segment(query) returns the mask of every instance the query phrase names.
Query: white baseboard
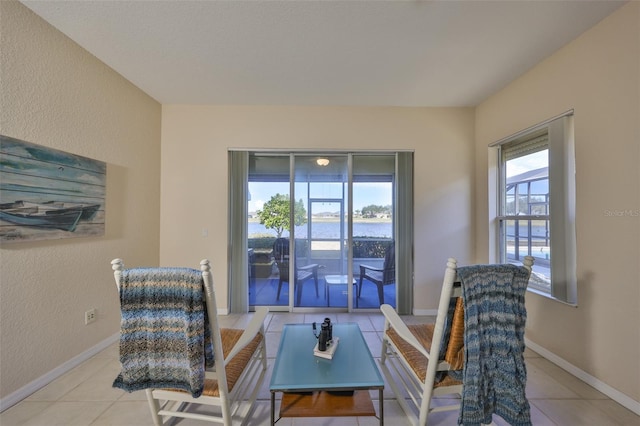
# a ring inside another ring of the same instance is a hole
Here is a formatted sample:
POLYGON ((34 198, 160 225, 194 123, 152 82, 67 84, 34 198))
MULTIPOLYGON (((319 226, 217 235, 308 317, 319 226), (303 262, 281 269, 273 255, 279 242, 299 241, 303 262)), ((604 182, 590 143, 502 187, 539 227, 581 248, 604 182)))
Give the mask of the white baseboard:
POLYGON ((0 399, 0 412, 4 411, 40 389, 65 373, 66 373, 119 340, 120 333, 118 332, 57 367, 49 372, 22 387, 4 398, 0 399))
POLYGON ((573 365, 572 364, 541 346, 531 341, 525 337, 525 345, 543 357, 596 389, 606 395, 613 400, 622 405, 636 414, 640 416, 640 402, 634 400, 630 397, 573 365))

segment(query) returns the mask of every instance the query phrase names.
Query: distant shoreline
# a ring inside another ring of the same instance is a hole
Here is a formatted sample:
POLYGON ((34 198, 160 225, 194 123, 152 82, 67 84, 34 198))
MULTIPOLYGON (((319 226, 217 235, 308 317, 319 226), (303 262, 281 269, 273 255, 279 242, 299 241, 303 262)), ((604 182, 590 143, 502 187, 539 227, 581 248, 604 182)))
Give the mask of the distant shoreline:
MULTIPOLYGON (((391 218, 354 218, 353 221, 355 223, 392 223, 391 218)), ((327 223, 336 222, 340 222, 340 218, 328 218, 324 217, 322 218, 313 218, 314 222, 323 222, 327 223)), ((257 218, 249 218, 248 221, 250 223, 258 223, 261 221, 257 218)))

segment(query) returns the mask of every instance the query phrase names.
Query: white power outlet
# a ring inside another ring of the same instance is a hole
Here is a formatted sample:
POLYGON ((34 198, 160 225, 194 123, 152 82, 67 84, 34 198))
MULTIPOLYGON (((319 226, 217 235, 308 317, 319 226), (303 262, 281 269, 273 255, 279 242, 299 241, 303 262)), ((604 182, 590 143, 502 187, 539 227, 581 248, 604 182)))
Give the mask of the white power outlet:
POLYGON ((91 309, 85 312, 85 325, 87 325, 95 321, 96 321, 97 317, 96 309, 94 308, 91 309))

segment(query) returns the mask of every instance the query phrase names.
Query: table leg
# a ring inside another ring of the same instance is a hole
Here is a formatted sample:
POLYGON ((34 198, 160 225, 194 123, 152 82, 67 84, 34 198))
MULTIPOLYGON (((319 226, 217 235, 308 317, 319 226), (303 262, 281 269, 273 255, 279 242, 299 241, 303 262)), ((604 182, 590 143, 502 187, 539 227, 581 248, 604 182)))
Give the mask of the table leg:
POLYGON ((354 284, 354 292, 356 303, 356 308, 359 308, 359 298, 357 292, 357 285, 354 281, 353 286, 354 284))
POLYGON ((275 424, 275 392, 272 391, 271 394, 271 405, 270 422, 271 426, 274 426, 275 424))
POLYGON ((384 418, 383 399, 383 389, 380 389, 379 392, 379 412, 380 422, 380 426, 384 426, 384 418))
POLYGON ((330 297, 329 284, 328 284, 325 279, 325 294, 327 301, 327 306, 330 307, 330 297))

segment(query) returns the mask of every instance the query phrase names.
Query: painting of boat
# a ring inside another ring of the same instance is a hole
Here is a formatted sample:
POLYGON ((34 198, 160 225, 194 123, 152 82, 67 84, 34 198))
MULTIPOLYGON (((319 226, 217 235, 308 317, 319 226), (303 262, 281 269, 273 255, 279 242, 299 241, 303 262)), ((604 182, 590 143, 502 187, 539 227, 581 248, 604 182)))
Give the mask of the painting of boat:
POLYGON ((87 221, 94 218, 101 204, 84 205, 80 204, 73 205, 69 203, 57 203, 52 201, 41 204, 22 201, 0 204, 0 219, 9 222, 25 226, 30 226, 44 228, 53 228, 71 232, 75 231, 79 221, 83 220, 87 221))
POLYGON ((105 226, 106 163, 88 158, 0 135, 0 242, 15 242, 76 237, 104 236, 105 226))

